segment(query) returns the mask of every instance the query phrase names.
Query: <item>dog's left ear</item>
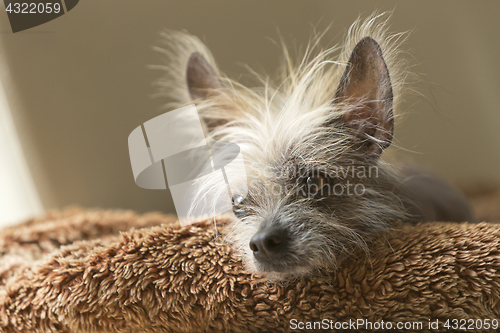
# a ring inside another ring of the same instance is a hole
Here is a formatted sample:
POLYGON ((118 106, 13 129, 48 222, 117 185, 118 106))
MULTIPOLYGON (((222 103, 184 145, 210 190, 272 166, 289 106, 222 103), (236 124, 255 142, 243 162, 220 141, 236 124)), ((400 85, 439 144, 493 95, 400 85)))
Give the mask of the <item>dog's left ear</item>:
POLYGON ((393 92, 388 70, 382 55, 382 50, 376 41, 370 37, 364 37, 354 48, 336 93, 335 102, 344 104, 351 108, 343 117, 346 126, 355 131, 362 141, 362 147, 367 155, 378 156, 387 147, 391 144, 393 133, 393 92))

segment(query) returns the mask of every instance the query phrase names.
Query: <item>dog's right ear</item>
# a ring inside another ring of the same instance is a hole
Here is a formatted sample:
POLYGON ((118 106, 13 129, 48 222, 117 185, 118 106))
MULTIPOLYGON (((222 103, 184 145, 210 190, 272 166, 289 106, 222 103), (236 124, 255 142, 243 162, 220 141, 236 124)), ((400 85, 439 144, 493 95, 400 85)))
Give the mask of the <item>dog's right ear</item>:
POLYGON ((191 54, 187 66, 186 78, 190 95, 193 100, 210 98, 210 96, 218 93, 224 87, 220 81, 218 76, 203 55, 197 52, 191 54))
MULTIPOLYGON (((187 66, 186 79, 189 92, 192 100, 206 100, 224 93, 226 89, 220 80, 219 76, 206 59, 200 52, 191 53, 187 66)), ((205 113, 201 113, 202 118, 206 126, 209 133, 213 131, 217 127, 224 125, 228 122, 229 111, 227 106, 220 105, 215 112, 205 113)))

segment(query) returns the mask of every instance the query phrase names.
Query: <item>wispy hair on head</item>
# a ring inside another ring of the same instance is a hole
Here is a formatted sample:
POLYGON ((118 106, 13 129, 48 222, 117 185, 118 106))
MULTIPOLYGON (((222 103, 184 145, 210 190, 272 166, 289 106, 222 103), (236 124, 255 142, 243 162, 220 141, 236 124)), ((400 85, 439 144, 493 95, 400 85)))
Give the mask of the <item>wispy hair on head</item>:
MULTIPOLYGON (((389 229, 396 220, 410 218, 404 206, 409 199, 401 195, 402 176, 379 156, 391 144, 394 120, 409 72, 400 47, 406 37, 405 33, 390 34, 388 22, 390 15, 376 13, 363 20, 358 19, 348 30, 343 43, 325 49, 321 49, 322 34, 315 35, 298 62, 283 45, 283 59, 278 75, 271 77, 252 72, 260 86, 249 88, 223 75, 219 70, 209 50, 198 38, 183 32, 163 32, 161 47, 156 49, 165 56, 165 64, 157 67, 165 74, 156 84, 161 95, 170 98, 169 108, 177 108, 195 102, 210 142, 218 141, 236 143, 244 156, 246 176, 241 176, 237 169, 226 168, 232 192, 236 217, 227 237, 242 254, 249 269, 277 278, 307 274, 326 266, 335 266, 341 258, 359 247, 368 253, 367 243, 375 236, 389 229), (378 177, 361 177, 358 173, 333 175, 329 171, 350 166, 360 168, 376 167, 378 177), (363 195, 348 195, 350 183, 363 187, 363 195), (248 193, 244 198, 234 190, 248 186, 248 193), (328 183, 328 194, 310 191, 316 188, 325 189, 328 183), (348 190, 340 195, 331 192, 331 188, 348 190)), ((201 201, 205 193, 216 193, 215 197, 227 195, 227 186, 214 176, 205 178, 197 186, 194 205, 201 201)))

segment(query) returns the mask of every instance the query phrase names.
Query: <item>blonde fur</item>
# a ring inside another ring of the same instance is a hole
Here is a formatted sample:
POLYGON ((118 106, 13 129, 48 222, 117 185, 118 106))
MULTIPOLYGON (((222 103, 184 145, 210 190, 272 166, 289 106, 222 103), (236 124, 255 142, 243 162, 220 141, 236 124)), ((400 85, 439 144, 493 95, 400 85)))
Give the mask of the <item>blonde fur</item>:
MULTIPOLYGON (((207 99, 194 100, 203 120, 224 123, 208 132, 210 140, 237 143, 245 157, 246 179, 226 168, 232 189, 248 186, 253 202, 251 214, 235 221, 228 238, 242 254, 248 268, 253 271, 265 271, 265 267, 256 262, 248 245, 251 238, 258 230, 263 220, 272 217, 293 234, 293 254, 287 259, 293 269, 285 272, 267 272, 269 277, 278 279, 312 273, 323 267, 338 265, 342 257, 360 247, 368 251, 367 242, 375 235, 390 228, 392 222, 405 216, 401 201, 389 188, 400 181, 397 173, 381 159, 375 162, 380 174, 375 183, 367 182, 366 195, 344 203, 353 212, 345 213, 333 209, 331 214, 317 211, 312 198, 293 198, 291 194, 297 185, 290 192, 270 193, 269 189, 283 181, 288 175, 287 166, 314 169, 331 169, 333 165, 363 162, 358 152, 352 150, 352 142, 357 138, 341 127, 329 126, 357 106, 344 103, 331 103, 353 49, 362 38, 369 36, 379 44, 389 71, 394 93, 394 108, 397 113, 397 106, 401 98, 407 74, 407 66, 400 56, 399 46, 405 40, 405 34, 388 34, 389 14, 375 14, 364 20, 358 20, 349 29, 344 43, 324 50, 319 49, 320 37, 316 37, 296 64, 285 47, 283 65, 276 79, 255 75, 263 86, 255 88, 248 88, 220 74, 210 52, 198 38, 182 32, 166 32, 162 34, 164 44, 157 50, 167 57, 165 65, 156 67, 164 71, 164 76, 157 84, 161 95, 171 100, 167 107, 176 108, 193 103, 189 94, 186 79, 186 67, 190 55, 196 52, 201 53, 225 87, 207 99)), ((199 186, 200 197, 208 190, 217 192, 221 196, 227 195, 227 187, 209 179, 199 186)))

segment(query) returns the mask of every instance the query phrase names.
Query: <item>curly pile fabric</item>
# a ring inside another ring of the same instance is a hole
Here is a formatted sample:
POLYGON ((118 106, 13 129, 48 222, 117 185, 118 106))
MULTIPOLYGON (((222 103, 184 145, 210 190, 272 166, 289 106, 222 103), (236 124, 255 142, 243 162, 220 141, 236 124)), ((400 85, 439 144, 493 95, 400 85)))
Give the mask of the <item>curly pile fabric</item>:
MULTIPOLYGON (((331 325, 358 319, 376 322, 423 322, 423 328, 415 331, 427 331, 429 320, 440 320, 441 325, 449 319, 500 319, 500 225, 494 223, 499 216, 500 197, 499 193, 477 199, 474 206, 492 220, 477 224, 429 223, 415 226, 399 225, 384 238, 371 245, 372 252, 368 257, 362 253, 346 260, 337 271, 328 272, 324 277, 305 278, 286 284, 270 283, 260 276, 249 274, 230 246, 222 243, 210 221, 181 228, 174 217, 157 213, 139 215, 131 211, 87 210, 76 208, 50 212, 46 215, 0 231, 0 332, 262 332, 291 332, 300 323, 326 321, 331 325)), ((222 227, 227 221, 220 217, 217 222, 222 227)))

